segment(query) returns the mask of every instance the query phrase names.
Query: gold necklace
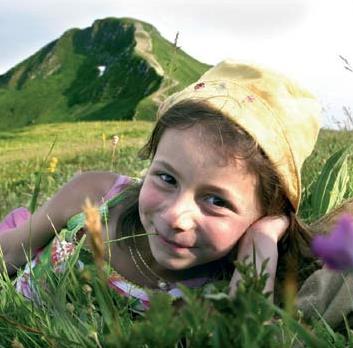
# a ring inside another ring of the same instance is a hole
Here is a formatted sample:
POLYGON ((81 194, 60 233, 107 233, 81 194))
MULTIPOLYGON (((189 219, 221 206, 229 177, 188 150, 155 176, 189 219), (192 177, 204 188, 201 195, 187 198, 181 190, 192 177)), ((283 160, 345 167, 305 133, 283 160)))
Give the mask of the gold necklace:
MULTIPOLYGON (((134 240, 134 244, 136 253, 143 264, 156 279, 157 277, 157 283, 158 287, 162 290, 166 290, 170 289, 170 284, 151 269, 151 268, 144 259, 141 254, 137 247, 135 239, 134 240)), ((134 255, 131 246, 128 246, 131 257, 132 260, 136 268, 143 277, 154 284, 156 280, 154 280, 143 272, 134 255)))
POLYGON ((147 263, 142 256, 137 247, 136 250, 135 248, 137 254, 144 265, 158 280, 158 287, 163 290, 169 289, 170 288, 170 284, 164 279, 155 272, 153 270, 147 263))

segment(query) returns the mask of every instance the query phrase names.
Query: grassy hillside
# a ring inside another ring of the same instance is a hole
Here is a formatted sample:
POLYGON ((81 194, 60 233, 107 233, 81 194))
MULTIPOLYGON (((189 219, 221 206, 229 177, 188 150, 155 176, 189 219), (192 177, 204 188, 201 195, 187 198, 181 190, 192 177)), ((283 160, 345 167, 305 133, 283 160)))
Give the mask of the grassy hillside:
POLYGON ((54 141, 56 142, 49 159, 55 156, 58 160, 56 173, 50 174, 45 170, 44 181, 40 197, 40 203, 54 193, 56 189, 76 173, 81 171, 94 169, 113 170, 135 176, 145 167, 145 163, 135 160, 137 151, 143 144, 151 127, 150 123, 146 122, 116 121, 106 122, 90 122, 64 123, 31 126, 17 129, 11 132, 0 132, 0 160, 2 164, 0 168, 0 190, 2 198, 0 205, 0 216, 3 217, 6 211, 13 207, 21 205, 27 206, 30 200, 30 195, 34 188, 35 174, 54 141), (119 145, 114 159, 112 159, 112 148, 111 139, 114 134, 119 134, 120 140, 119 145))
POLYGON ((161 37, 157 30, 147 23, 131 19, 109 18, 95 21, 92 26, 84 29, 72 29, 67 31, 58 39, 50 43, 5 74, 0 76, 0 130, 40 123, 85 120, 126 120, 134 118, 151 119, 160 97, 145 99, 163 87, 162 94, 169 94, 172 90, 163 88, 170 83, 184 85, 191 82, 201 75, 207 66, 193 59, 161 37), (157 66, 163 67, 158 71, 157 66), (153 59, 157 64, 152 64, 153 59))

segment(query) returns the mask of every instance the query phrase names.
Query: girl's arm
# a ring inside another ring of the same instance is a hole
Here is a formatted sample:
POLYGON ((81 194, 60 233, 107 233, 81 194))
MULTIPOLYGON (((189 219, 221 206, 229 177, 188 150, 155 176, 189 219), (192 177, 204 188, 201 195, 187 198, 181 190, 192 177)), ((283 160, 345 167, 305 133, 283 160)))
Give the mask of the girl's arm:
POLYGON ((31 218, 22 225, 16 228, 5 231, 0 234, 0 245, 2 249, 7 270, 11 274, 15 273, 17 268, 25 264, 27 260, 26 255, 35 255, 36 251, 46 245, 55 236, 54 226, 56 231, 60 231, 66 224, 68 219, 72 216, 80 212, 86 198, 89 198, 93 203, 102 204, 102 198, 111 187, 116 179, 118 174, 107 172, 86 172, 75 177, 61 188, 58 192, 33 214, 31 218))
MULTIPOLYGON (((264 290, 264 292, 269 292, 273 293, 278 257, 277 244, 289 226, 289 219, 285 216, 267 216, 260 219, 251 225, 239 242, 237 260, 242 262, 247 256, 251 261, 253 258, 253 246, 255 246, 256 258, 256 269, 260 272, 263 263, 267 258, 269 260, 264 271, 269 274, 264 290)), ((240 274, 235 270, 230 283, 230 295, 235 296, 237 285, 241 278, 240 274)))

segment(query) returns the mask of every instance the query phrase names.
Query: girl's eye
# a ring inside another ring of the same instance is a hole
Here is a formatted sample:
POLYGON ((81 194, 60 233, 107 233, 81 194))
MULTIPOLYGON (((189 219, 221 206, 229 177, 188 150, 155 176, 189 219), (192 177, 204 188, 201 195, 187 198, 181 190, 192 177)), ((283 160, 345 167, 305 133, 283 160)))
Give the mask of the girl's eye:
POLYGON ((176 184, 176 180, 170 175, 165 173, 162 173, 158 174, 159 178, 164 182, 170 185, 174 185, 176 184))
POLYGON ((215 206, 223 208, 227 208, 229 206, 227 202, 223 199, 219 197, 214 195, 211 195, 206 197, 206 201, 210 204, 215 206))

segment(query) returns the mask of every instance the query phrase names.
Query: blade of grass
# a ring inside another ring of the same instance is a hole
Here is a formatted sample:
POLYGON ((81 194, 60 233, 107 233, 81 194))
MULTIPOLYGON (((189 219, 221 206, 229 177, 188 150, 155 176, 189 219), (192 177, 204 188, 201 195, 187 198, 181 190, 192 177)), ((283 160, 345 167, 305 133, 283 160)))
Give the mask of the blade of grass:
POLYGON ((348 146, 337 151, 327 160, 322 170, 320 175, 313 186, 313 192, 311 198, 312 214, 313 214, 312 218, 316 219, 325 214, 338 205, 343 200, 349 180, 348 166, 347 159, 352 146, 348 146))
POLYGON ((38 171, 35 175, 36 179, 35 180, 35 184, 32 196, 29 207, 30 212, 33 214, 36 208, 37 204, 38 196, 40 192, 41 180, 42 180, 43 172, 44 168, 47 163, 49 157, 52 152, 57 140, 56 136, 46 156, 43 160, 38 171))

